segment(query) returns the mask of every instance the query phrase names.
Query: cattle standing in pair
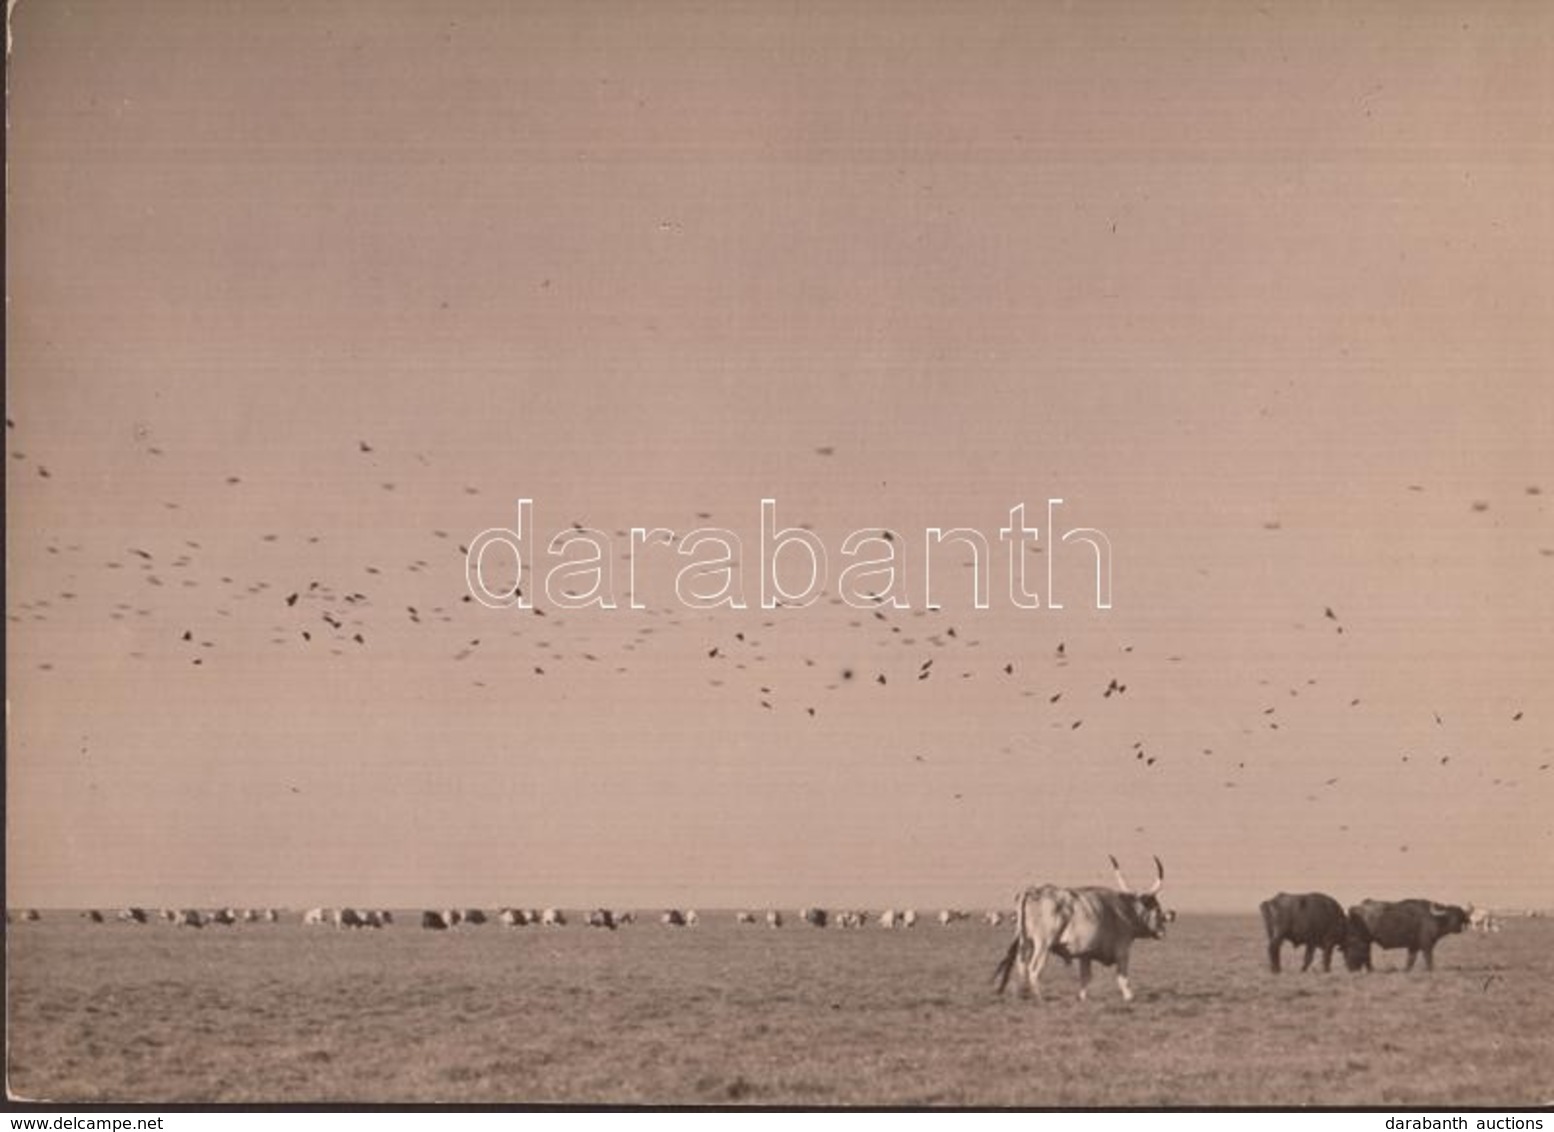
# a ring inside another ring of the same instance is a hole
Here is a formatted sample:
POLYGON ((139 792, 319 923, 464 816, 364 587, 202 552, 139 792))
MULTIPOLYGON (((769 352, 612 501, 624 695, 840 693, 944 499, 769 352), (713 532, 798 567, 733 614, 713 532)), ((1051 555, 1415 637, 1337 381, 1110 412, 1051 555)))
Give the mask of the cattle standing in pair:
POLYGON ((1086 1000, 1093 962, 1116 967, 1118 987, 1125 1001, 1135 998, 1128 979, 1130 949, 1135 938, 1158 939, 1165 934, 1166 916, 1156 897, 1164 882, 1163 866, 1156 856, 1157 880, 1146 893, 1134 893, 1126 883, 1115 857, 1110 858, 1118 887, 1063 888, 1050 885, 1028 887, 1020 894, 1016 911, 1016 935, 995 972, 1000 993, 1005 989, 1017 962, 1021 970, 1021 989, 1040 1001, 1039 978, 1049 952, 1067 961, 1079 960, 1080 1000, 1086 1000))
POLYGON ((1324 893, 1287 894, 1282 892, 1259 905, 1268 940, 1268 959, 1270 970, 1277 974, 1281 969, 1280 954, 1284 941, 1305 949, 1302 972, 1310 968, 1317 949, 1323 952, 1322 971, 1330 971, 1333 950, 1344 946, 1347 938, 1348 922, 1345 912, 1337 900, 1324 893))
POLYGON ((1417 899, 1389 902, 1368 899, 1349 909, 1345 956, 1346 964, 1351 971, 1371 970, 1371 945, 1375 944, 1383 949, 1407 948, 1408 954, 1405 970, 1411 971, 1418 956, 1423 953, 1426 971, 1433 971, 1433 949, 1444 935, 1460 933, 1468 923, 1468 912, 1459 906, 1438 904, 1430 900, 1417 899))

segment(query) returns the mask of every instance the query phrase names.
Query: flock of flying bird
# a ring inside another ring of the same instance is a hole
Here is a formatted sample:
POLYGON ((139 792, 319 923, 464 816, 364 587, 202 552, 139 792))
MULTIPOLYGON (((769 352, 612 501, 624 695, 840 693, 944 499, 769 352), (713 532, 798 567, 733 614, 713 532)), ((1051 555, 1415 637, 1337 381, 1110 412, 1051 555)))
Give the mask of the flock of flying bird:
MULTIPOLYGON (((407 643, 389 625, 425 635, 437 625, 445 628, 414 648, 440 648, 453 665, 498 653, 505 638, 522 638, 530 649, 519 665, 496 672, 470 665, 469 686, 510 689, 517 671, 539 681, 580 664, 629 674, 624 656, 611 666, 602 645, 568 652, 567 638, 585 615, 545 609, 537 602, 513 629, 463 591, 465 546, 446 529, 427 529, 424 548, 393 567, 366 561, 344 569, 325 552, 320 535, 261 534, 261 544, 293 543, 293 574, 284 581, 201 570, 209 536, 197 529, 179 530, 178 502, 164 501, 168 521, 136 545, 121 547, 102 560, 100 549, 30 531, 59 566, 48 575, 66 583, 53 593, 13 602, 10 622, 24 625, 35 668, 49 673, 59 667, 46 651, 48 621, 76 617, 109 589, 103 578, 139 579, 138 596, 121 584, 102 616, 127 626, 127 661, 173 661, 198 669, 217 664, 223 655, 252 646, 259 621, 270 649, 311 648, 341 657, 379 647, 400 651, 407 643), (295 561, 315 548, 318 568, 298 571, 295 561), (414 579, 410 596, 391 573, 414 579)), ((698 616, 683 609, 647 609, 627 638, 613 642, 622 655, 644 651, 672 636, 680 657, 699 655, 708 687, 746 695, 754 712, 796 711, 813 721, 849 702, 825 699, 849 686, 920 688, 972 680, 997 680, 1043 715, 1044 726, 1071 732, 1084 728, 1089 713, 1109 708, 1129 695, 1133 645, 1121 644, 1108 660, 1079 645, 1049 643, 1046 658, 1000 656, 985 662, 985 650, 944 610, 899 610, 883 605, 861 612, 832 594, 826 598, 842 629, 866 643, 846 648, 853 656, 897 648, 887 663, 833 665, 812 655, 800 655, 804 669, 817 669, 819 678, 797 681, 803 691, 791 700, 782 689, 783 674, 763 647, 762 637, 788 631, 776 618, 745 613, 736 629, 729 617, 698 616)), ((1166 745, 1138 737, 1120 754, 1143 772, 1164 764, 1166 745)), ((397 481, 381 479, 377 446, 359 439, 354 448, 380 491, 397 491, 397 481)), ((1260 708, 1259 732, 1279 732, 1290 720, 1273 705, 1260 708)), ((1450 763, 1451 752, 1426 756, 1402 752, 1400 761, 1450 763)), ((15 445, 16 421, 6 418, 15 464, 33 459, 15 445)), ((1338 636, 1347 628, 1331 605, 1322 614, 1338 636)), ((46 464, 32 460, 37 478, 60 483, 46 464)), ((1234 789, 1245 759, 1236 762, 1221 785, 1234 789)), ((222 486, 240 492, 244 479, 225 475, 222 486)), ((142 451, 152 459, 166 454, 148 445, 142 451)), ((1526 713, 1517 709, 1506 722, 1519 723, 1526 713)), ((814 450, 821 458, 835 455, 830 446, 814 450)), ((913 752, 913 763, 926 763, 927 755, 913 752)), ((806 624, 806 642, 819 640, 806 624)))

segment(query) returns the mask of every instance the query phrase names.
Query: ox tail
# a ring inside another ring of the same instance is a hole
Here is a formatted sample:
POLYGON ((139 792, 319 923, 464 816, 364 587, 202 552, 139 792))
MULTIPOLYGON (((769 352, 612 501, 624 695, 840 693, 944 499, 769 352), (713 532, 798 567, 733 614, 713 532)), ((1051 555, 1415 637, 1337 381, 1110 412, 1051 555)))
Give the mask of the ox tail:
POLYGON ((1026 920, 1025 916, 1029 890, 1023 890, 1020 897, 1017 913, 1016 933, 1003 958, 994 971, 994 977, 997 982, 997 991, 1001 994, 1005 991, 1016 961, 1026 941, 1025 926, 1026 920))

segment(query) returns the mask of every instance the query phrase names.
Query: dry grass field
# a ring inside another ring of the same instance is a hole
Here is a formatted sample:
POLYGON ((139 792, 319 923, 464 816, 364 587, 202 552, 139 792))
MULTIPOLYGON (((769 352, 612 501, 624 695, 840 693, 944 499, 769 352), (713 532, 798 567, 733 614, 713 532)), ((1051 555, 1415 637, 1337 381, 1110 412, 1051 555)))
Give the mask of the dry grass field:
POLYGON ((305 1101, 1047 1106, 1528 1105, 1554 1101, 1554 923, 1512 920, 1499 935, 1450 937, 1439 948, 1434 976, 1401 973, 1402 952, 1379 953, 1374 975, 1265 973, 1260 924, 1252 917, 1183 916, 1165 941, 1136 946, 1132 1006, 1099 974, 1089 1003, 1077 1002, 1075 969, 1050 965, 1042 1004, 994 995, 989 978, 1009 932, 971 923, 904 931, 737 927, 729 914, 708 914, 695 930, 640 923, 613 933, 585 928, 508 930, 494 924, 442 934, 402 924, 380 932, 344 932, 289 923, 200 930, 88 924, 68 913, 45 914, 44 922, 8 926, 10 1087, 14 1096, 65 1101, 305 1101))

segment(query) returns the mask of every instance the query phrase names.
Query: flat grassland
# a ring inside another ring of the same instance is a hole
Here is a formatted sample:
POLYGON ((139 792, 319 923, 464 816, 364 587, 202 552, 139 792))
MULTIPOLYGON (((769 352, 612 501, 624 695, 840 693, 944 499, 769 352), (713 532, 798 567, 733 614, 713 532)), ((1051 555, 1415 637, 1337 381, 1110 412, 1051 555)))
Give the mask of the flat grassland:
POLYGON ((641 923, 618 930, 479 927, 434 934, 405 922, 382 931, 341 931, 289 922, 186 930, 166 926, 90 925, 69 913, 46 914, 44 922, 9 925, 9 1084, 13 1097, 78 1102, 429 1102, 980 1106, 1473 1106, 1546 1104, 1554 1100, 1554 921, 1510 920, 1501 934, 1449 937, 1438 948, 1435 974, 1402 973, 1403 952, 1378 952, 1375 974, 1317 973, 1267 974, 1260 925, 1254 917, 1182 916, 1166 940, 1135 945, 1133 1005, 1124 1005, 1108 972, 1098 968, 1089 1003, 1076 1001, 1077 968, 1049 963, 1043 1003, 994 994, 990 976, 1012 934, 976 922, 893 931, 735 926, 732 914, 708 913, 694 930, 641 923))

